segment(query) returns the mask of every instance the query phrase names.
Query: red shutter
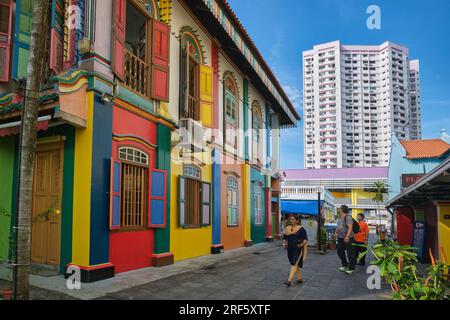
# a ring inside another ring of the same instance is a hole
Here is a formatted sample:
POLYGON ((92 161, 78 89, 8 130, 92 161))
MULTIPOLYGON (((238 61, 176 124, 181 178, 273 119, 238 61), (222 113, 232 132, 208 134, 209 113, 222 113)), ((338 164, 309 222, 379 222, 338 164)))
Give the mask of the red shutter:
POLYGON ((76 12, 77 4, 77 0, 70 0, 68 8, 67 17, 70 21, 64 21, 71 27, 67 30, 68 34, 67 37, 68 41, 67 46, 67 55, 63 62, 63 67, 65 71, 74 67, 75 57, 76 28, 77 22, 76 23, 77 15, 77 10, 76 12))
POLYGON ((154 20, 153 25, 152 69, 151 95, 153 99, 169 102, 169 69, 170 47, 170 27, 164 23, 154 20))
POLYGON ((50 68, 57 74, 61 73, 63 62, 63 41, 61 38, 53 28, 51 32, 50 64, 50 68))
POLYGON ((13 4, 13 0, 0 0, 0 9, 3 14, 2 17, 2 21, 0 21, 0 82, 9 82, 10 66, 10 56, 12 33, 12 22, 13 4), (7 20, 3 20, 4 17, 7 20))
POLYGON ((61 72, 63 67, 64 45, 63 39, 64 31, 64 0, 52 0, 51 30, 51 34, 50 35, 51 39, 50 54, 50 68, 57 74, 61 72))
POLYGON ((112 49, 112 68, 114 73, 120 80, 125 81, 125 54, 126 24, 126 0, 115 0, 114 3, 113 40, 112 49))

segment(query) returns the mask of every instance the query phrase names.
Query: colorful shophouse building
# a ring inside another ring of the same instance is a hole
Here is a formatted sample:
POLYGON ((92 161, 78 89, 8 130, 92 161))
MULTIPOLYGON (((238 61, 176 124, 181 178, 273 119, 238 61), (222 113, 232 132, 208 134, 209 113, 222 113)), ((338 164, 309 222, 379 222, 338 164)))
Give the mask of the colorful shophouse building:
POLYGON ((172 134, 171 199, 170 224, 170 251, 174 256, 175 261, 250 245, 273 239, 272 221, 277 221, 272 214, 279 215, 279 133, 281 128, 295 126, 299 118, 294 108, 275 77, 226 1, 209 0, 171 1, 171 37, 170 112, 182 129, 180 134, 172 134))
POLYGON ((414 246, 417 250, 418 256, 421 262, 431 262, 430 251, 435 258, 440 258, 444 259, 449 256, 450 248, 450 158, 447 158, 414 183, 405 189, 400 193, 388 201, 387 207, 394 212, 395 220, 394 236, 401 244, 414 246), (411 218, 413 222, 410 224, 407 218, 411 218))
MULTIPOLYGON (((225 1, 113 0, 49 0, 51 13, 49 28, 46 80, 42 87, 33 197, 32 262, 55 266, 62 272, 70 265, 81 267, 83 281, 90 282, 110 277, 117 273, 153 266, 161 266, 180 260, 271 239, 272 185, 277 186, 279 156, 279 128, 296 125, 299 116, 257 49, 225 1), (261 129, 245 134, 238 129, 261 129)), ((26 77, 33 0, 2 0, 0 4, 2 15, 9 18, 0 31, 0 181, 0 259, 12 256, 9 240, 12 221, 16 212, 19 128, 23 97, 23 81, 26 77)))

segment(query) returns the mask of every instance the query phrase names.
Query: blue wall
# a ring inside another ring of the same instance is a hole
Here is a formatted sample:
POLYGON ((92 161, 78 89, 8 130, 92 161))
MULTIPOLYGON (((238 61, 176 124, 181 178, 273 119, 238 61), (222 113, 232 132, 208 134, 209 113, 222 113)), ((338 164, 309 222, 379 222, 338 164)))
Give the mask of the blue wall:
POLYGON ((94 112, 92 170, 91 201, 91 223, 90 234, 91 238, 90 259, 90 265, 97 265, 109 262, 109 199, 110 177, 110 164, 112 153, 112 106, 104 104, 100 101, 100 95, 95 93, 94 112))
MULTIPOLYGON (((449 156, 440 158, 426 159, 419 159, 411 160, 406 158, 406 152, 405 150, 397 138, 393 135, 392 142, 392 147, 388 177, 389 193, 389 199, 391 199, 398 195, 401 191, 401 176, 404 174, 427 174, 449 157, 449 156)), ((444 134, 442 138, 444 141, 448 142, 448 136, 444 134)))

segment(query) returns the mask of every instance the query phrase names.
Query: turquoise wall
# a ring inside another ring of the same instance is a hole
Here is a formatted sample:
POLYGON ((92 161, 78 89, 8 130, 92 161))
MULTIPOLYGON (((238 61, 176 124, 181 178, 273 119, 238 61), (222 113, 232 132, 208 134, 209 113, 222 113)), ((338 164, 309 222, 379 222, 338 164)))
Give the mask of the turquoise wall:
POLYGON ((259 170, 255 168, 251 168, 251 238, 254 244, 261 243, 266 241, 266 214, 265 201, 266 197, 265 192, 266 184, 266 180, 265 176, 261 174, 259 170), (255 187, 259 184, 262 189, 262 209, 263 207, 262 219, 263 223, 260 225, 255 225, 255 203, 254 199, 255 191, 255 187))
POLYGON ((9 246, 10 224, 11 222, 12 202, 13 178, 14 155, 15 137, 7 137, 5 138, 0 138, 0 260, 5 260, 8 258, 9 246))

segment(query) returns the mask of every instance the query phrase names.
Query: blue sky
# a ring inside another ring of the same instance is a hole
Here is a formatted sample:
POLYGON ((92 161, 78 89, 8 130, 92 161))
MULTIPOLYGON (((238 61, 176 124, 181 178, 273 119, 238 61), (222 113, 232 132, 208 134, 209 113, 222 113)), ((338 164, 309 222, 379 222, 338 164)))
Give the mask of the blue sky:
MULTIPOLYGON (((301 113, 302 69, 302 51, 310 49, 317 44, 338 40, 343 44, 378 45, 388 40, 408 47, 410 51, 410 59, 420 59, 421 67, 421 90, 423 133, 425 139, 438 137, 441 129, 445 129, 450 133, 450 0, 387 0, 381 1, 347 0, 227 0, 249 33, 294 103, 301 113), (381 30, 369 30, 366 25, 368 5, 377 4, 382 10, 381 30)), ((281 164, 282 168, 303 168, 303 122, 299 122, 299 128, 282 131, 281 164)))

